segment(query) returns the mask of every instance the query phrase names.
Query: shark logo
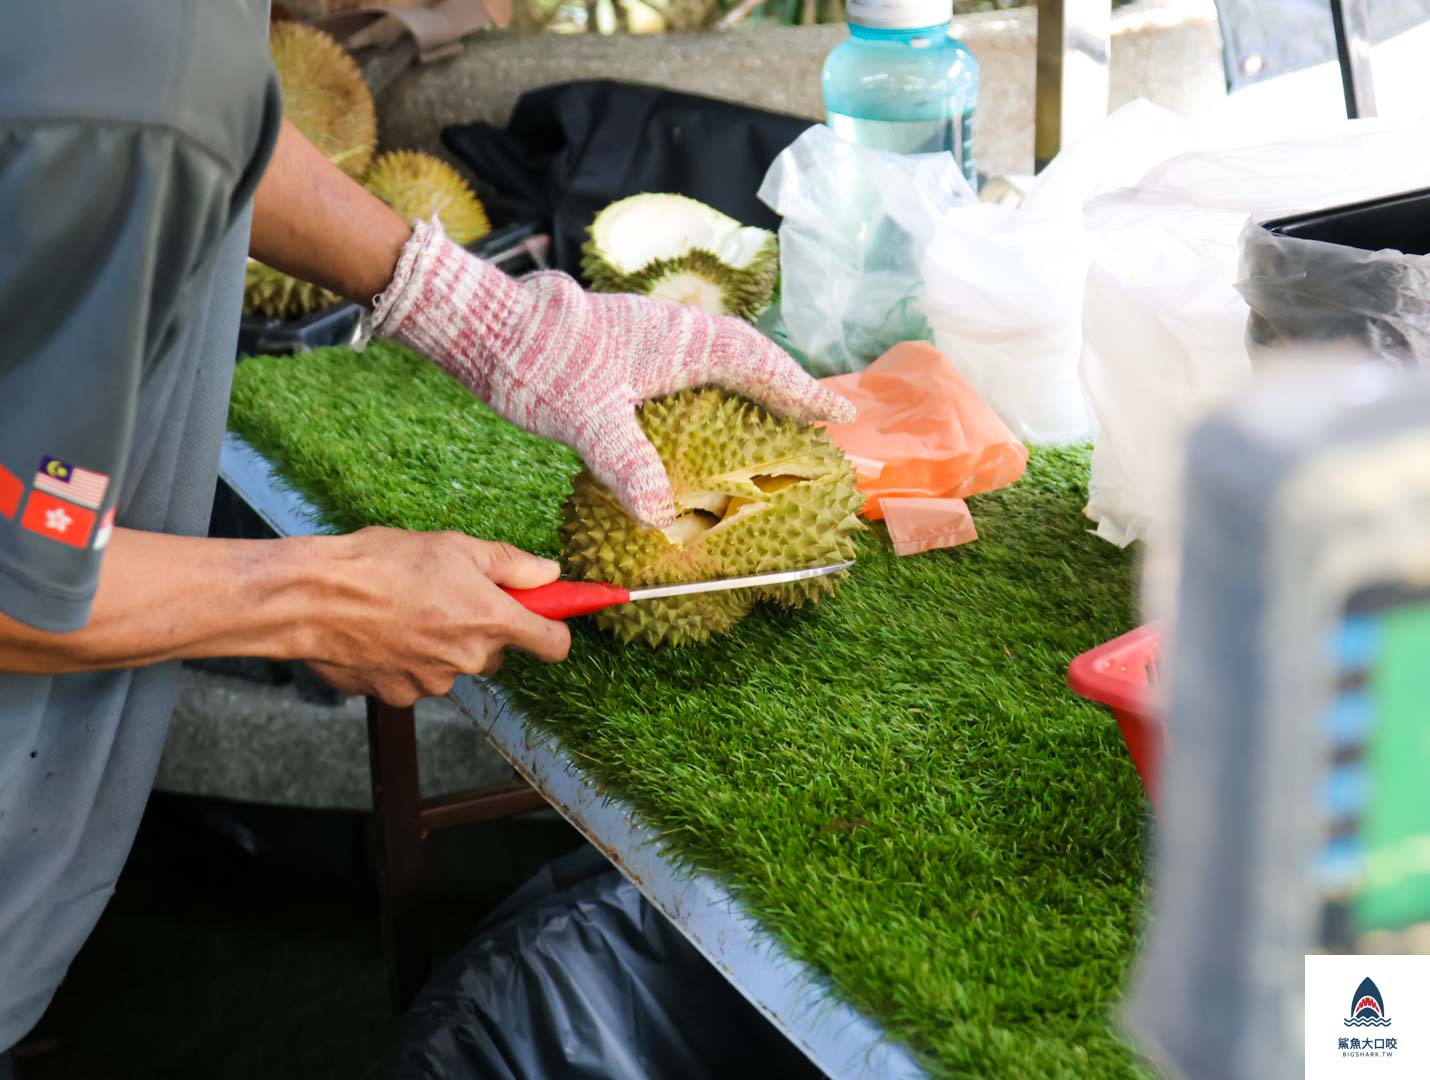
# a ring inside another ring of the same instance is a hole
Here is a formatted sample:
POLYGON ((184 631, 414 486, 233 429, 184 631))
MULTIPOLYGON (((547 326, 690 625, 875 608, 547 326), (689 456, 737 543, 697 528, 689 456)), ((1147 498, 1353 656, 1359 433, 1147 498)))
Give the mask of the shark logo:
POLYGON ((1389 1026, 1392 1020, 1386 1015, 1382 996, 1377 985, 1367 976, 1359 985, 1355 991, 1349 1017, 1342 1021, 1346 1027, 1356 1026, 1389 1026))

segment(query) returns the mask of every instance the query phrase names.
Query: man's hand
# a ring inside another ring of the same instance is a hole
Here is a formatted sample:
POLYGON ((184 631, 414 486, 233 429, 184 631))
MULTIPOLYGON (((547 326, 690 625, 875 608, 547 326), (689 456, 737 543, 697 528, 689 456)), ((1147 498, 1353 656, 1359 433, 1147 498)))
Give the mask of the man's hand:
POLYGON ((311 665, 326 680, 344 692, 376 695, 392 705, 408 705, 420 697, 445 695, 460 674, 493 674, 501 666, 504 648, 515 646, 549 662, 565 659, 571 642, 566 625, 533 615, 497 587, 533 588, 556 580, 559 566, 508 545, 475 540, 460 533, 415 533, 372 527, 341 539, 329 576, 335 590, 316 631, 311 665))
POLYGON ((776 413, 808 421, 850 422, 854 406, 807 375, 788 355, 744 322, 642 297, 586 294, 571 277, 549 271, 516 281, 451 243, 436 222, 410 225, 327 160, 286 120, 270 163, 256 194, 250 253, 270 265, 375 308, 365 328, 418 349, 518 426, 572 446, 637 519, 652 525, 667 525, 675 516, 671 487, 660 459, 636 422, 635 409, 648 398, 699 385, 717 384, 758 401, 776 413))
POLYGON ((640 428, 634 410, 648 398, 713 383, 755 399, 775 413, 807 421, 851 422, 854 406, 807 375, 786 353, 745 323, 692 308, 637 296, 588 294, 569 275, 543 271, 515 281, 450 241, 435 220, 418 223, 400 256, 394 278, 377 302, 367 328, 417 349, 468 386, 499 413, 525 429, 570 445, 638 520, 662 527, 675 519, 672 490, 660 458, 640 428))
POLYGON ((457 675, 496 671, 505 647, 521 648, 549 662, 564 659, 571 640, 564 624, 536 617, 497 587, 534 588, 556 578, 556 564, 513 548, 452 533, 413 533, 372 527, 347 536, 248 541, 179 537, 116 528, 106 553, 90 620, 83 630, 63 634, 38 631, 0 614, 0 671, 41 674, 140 666, 175 659, 238 655, 308 661, 342 690, 375 694, 394 704, 409 704, 419 696, 446 693, 457 675))

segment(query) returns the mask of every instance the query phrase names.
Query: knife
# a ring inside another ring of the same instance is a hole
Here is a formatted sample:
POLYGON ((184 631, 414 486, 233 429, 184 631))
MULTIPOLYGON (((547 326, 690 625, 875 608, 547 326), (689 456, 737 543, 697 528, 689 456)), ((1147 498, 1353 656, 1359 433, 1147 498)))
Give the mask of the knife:
POLYGON ((708 592, 776 585, 812 579, 845 571, 855 564, 850 560, 830 565, 708 581, 628 589, 608 583, 577 581, 558 581, 532 589, 503 589, 507 594, 537 615, 558 620, 593 613, 609 607, 636 601, 708 592))

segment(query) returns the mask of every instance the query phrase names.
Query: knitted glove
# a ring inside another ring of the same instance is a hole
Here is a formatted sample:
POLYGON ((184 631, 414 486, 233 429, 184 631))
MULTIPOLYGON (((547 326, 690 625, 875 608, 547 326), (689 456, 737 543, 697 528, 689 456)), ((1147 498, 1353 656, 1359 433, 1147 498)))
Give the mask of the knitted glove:
POLYGON ((758 401, 775 413, 807 421, 851 422, 856 411, 850 402, 809 377, 791 358, 746 323, 693 308, 637 296, 590 294, 566 274, 546 270, 515 280, 450 241, 436 219, 418 223, 400 256, 392 282, 375 300, 359 340, 378 333, 423 353, 509 420, 531 432, 563 442, 579 452, 594 475, 619 498, 633 517, 649 525, 666 526, 676 518, 671 486, 661 461, 636 421, 635 408, 649 398, 700 385, 717 384, 758 401))

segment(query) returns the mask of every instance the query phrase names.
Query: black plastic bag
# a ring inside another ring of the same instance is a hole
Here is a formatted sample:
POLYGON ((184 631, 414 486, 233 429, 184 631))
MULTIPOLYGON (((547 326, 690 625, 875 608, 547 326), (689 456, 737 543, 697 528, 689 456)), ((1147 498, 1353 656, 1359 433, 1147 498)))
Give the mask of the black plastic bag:
POLYGON ((385 1080, 633 1080, 667 1078, 722 1080, 741 1073, 797 1080, 824 1076, 733 988, 657 910, 593 848, 586 847, 550 863, 481 923, 472 939, 428 983, 401 1024, 401 1045, 378 1073, 385 1080))
POLYGON ((553 265, 574 275, 579 272, 580 250, 593 217, 613 200, 644 192, 669 192, 693 197, 747 224, 776 230, 779 218, 755 197, 765 173, 777 155, 812 124, 809 120, 654 87, 595 80, 556 84, 522 94, 505 130, 483 122, 447 127, 441 135, 445 148, 473 171, 481 197, 499 218, 537 222, 553 237, 553 265))
POLYGON ((1265 349, 1349 343, 1389 362, 1410 366, 1430 365, 1430 189, 1426 189, 1262 223, 1251 221, 1243 232, 1240 291, 1250 307, 1246 339, 1253 358, 1265 349))

